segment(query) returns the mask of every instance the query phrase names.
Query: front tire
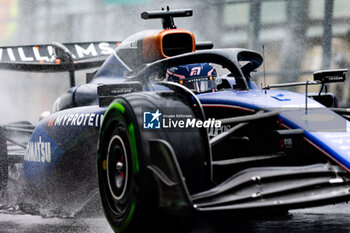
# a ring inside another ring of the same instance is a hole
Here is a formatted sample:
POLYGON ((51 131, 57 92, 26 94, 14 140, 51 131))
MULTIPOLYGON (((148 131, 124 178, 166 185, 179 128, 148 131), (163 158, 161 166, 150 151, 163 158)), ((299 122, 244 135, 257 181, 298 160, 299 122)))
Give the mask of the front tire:
POLYGON ((150 227, 151 216, 154 216, 154 204, 157 197, 154 195, 151 176, 145 165, 147 162, 143 156, 141 156, 142 150, 138 150, 139 143, 138 126, 130 108, 127 104, 122 104, 116 103, 116 107, 107 111, 100 134, 98 161, 98 175, 101 198, 106 217, 115 232, 135 232, 150 227))
POLYGON ((133 93, 119 97, 110 105, 104 116, 99 138, 98 159, 98 178, 102 202, 106 217, 115 232, 137 232, 143 231, 178 232, 181 228, 181 232, 187 231, 190 225, 188 220, 192 218, 192 213, 177 212, 174 207, 164 204, 161 190, 151 170, 147 168, 158 154, 151 154, 150 139, 160 139, 169 143, 174 150, 175 155, 190 194, 206 190, 211 184, 211 157, 206 129, 189 128, 185 131, 162 128, 151 130, 144 129, 144 113, 157 111, 169 114, 180 113, 184 115, 190 115, 198 118, 192 107, 193 103, 174 92, 143 92, 141 93, 133 93))

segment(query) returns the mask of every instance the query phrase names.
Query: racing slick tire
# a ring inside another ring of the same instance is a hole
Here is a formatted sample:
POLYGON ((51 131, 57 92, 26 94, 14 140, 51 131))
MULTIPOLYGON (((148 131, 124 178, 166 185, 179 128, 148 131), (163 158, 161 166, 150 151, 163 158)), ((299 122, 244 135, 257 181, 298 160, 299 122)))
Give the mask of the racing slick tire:
POLYGON ((4 131, 3 128, 0 128, 0 199, 4 197, 5 194, 8 181, 8 162, 7 147, 7 143, 4 135, 4 131))
POLYGON ((98 151, 98 179, 102 203, 107 220, 115 232, 139 232, 143 231, 162 232, 178 232, 180 227, 182 232, 190 230, 189 224, 190 217, 176 216, 162 212, 158 209, 159 193, 153 174, 147 167, 150 163, 149 139, 162 139, 168 141, 173 147, 179 160, 180 166, 184 171, 187 180, 193 180, 188 184, 193 192, 206 189, 209 182, 210 173, 205 165, 209 165, 206 155, 207 149, 198 129, 194 129, 193 132, 172 135, 163 129, 153 130, 143 130, 143 116, 145 109, 153 109, 162 111, 165 107, 184 108, 191 113, 191 109, 179 98, 174 96, 166 97, 160 96, 156 93, 144 92, 142 93, 134 93, 117 98, 109 107, 105 114, 100 133, 98 151), (192 164, 181 167, 181 162, 192 164))

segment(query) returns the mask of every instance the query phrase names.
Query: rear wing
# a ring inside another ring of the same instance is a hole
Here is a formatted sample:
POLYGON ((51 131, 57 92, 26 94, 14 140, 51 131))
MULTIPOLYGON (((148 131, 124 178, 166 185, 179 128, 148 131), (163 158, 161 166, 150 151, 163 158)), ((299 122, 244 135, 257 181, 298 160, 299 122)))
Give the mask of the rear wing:
POLYGON ((19 71, 40 72, 62 72, 66 71, 70 73, 70 87, 75 86, 75 71, 78 70, 87 69, 101 66, 107 56, 111 54, 120 43, 119 41, 101 41, 97 42, 63 43, 54 42, 50 44, 18 46, 0 47, 0 69, 19 71))
POLYGON ((322 83, 342 82, 344 82, 346 79, 346 74, 348 71, 348 69, 339 69, 335 70, 321 70, 313 73, 314 79, 315 81, 319 81, 322 83))
POLYGON ((317 85, 322 85, 318 95, 320 95, 325 85, 325 84, 329 83, 338 82, 344 82, 346 79, 346 75, 348 71, 348 69, 335 69, 333 70, 323 70, 317 71, 313 73, 314 81, 309 80, 304 82, 298 82, 284 83, 267 85, 267 86, 262 89, 266 89, 286 87, 300 86, 317 85))

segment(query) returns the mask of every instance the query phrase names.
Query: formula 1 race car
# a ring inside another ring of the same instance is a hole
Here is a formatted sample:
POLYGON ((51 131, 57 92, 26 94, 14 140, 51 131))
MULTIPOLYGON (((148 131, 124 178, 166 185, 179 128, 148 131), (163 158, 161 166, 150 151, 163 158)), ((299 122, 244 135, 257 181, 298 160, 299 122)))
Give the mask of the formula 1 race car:
POLYGON ((122 42, 100 42, 80 44, 64 44, 3 48, 0 68, 13 70, 46 72, 69 71, 72 88, 55 102, 52 112, 35 126, 27 122, 18 122, 0 126, 1 189, 5 190, 7 179, 7 167, 14 163, 22 163, 25 192, 38 199, 38 204, 59 203, 59 207, 85 202, 87 197, 98 187, 105 215, 115 232, 134 232, 147 229, 160 229, 169 225, 185 227, 192 218, 200 216, 218 216, 247 213, 282 213, 292 209, 342 202, 350 199, 350 154, 349 109, 338 108, 337 97, 322 90, 327 83, 345 81, 346 69, 314 72, 314 81, 269 85, 262 89, 258 88, 250 75, 262 65, 263 59, 259 53, 245 49, 212 49, 212 43, 196 43, 192 32, 175 28, 173 17, 192 16, 192 10, 168 10, 141 13, 143 19, 162 18, 163 30, 148 30, 131 36, 122 42), (74 87, 74 71, 99 66, 97 71, 87 76, 87 84, 74 87), (304 85, 307 93, 300 94, 273 88, 304 85), (319 93, 308 93, 308 85, 321 85, 319 93), (201 73, 206 67, 211 67, 207 73, 201 73))

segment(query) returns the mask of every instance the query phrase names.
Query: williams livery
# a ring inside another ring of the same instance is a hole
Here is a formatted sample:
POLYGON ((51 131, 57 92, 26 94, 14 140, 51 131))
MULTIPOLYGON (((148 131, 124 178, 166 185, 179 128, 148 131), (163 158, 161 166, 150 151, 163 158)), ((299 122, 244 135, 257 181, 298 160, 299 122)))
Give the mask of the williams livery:
POLYGON ((291 209, 343 202, 350 199, 349 173, 350 169, 350 142, 349 109, 339 108, 337 98, 323 87, 329 83, 345 81, 347 69, 316 71, 312 81, 268 85, 260 90, 250 75, 262 65, 263 57, 255 51, 234 48, 214 49, 210 42, 196 42, 193 33, 174 26, 174 17, 192 16, 192 10, 168 10, 141 13, 143 19, 162 18, 163 30, 147 30, 133 35, 121 42, 95 42, 0 48, 0 69, 49 72, 69 72, 71 88, 55 102, 52 111, 35 126, 25 121, 0 126, 1 191, 6 194, 8 167, 21 162, 23 178, 23 193, 33 198, 21 200, 28 205, 54 206, 57 212, 63 207, 88 205, 89 198, 98 190, 106 218, 115 232, 135 232, 147 229, 168 231, 177 229, 188 230, 192 219, 204 216, 217 217, 237 214, 274 213, 284 213, 291 209), (87 73, 87 84, 75 86, 75 70, 95 68, 97 72, 87 73), (305 93, 296 93, 277 89, 292 86, 304 86, 305 93), (309 93, 309 85, 319 85, 319 93, 309 93))
MULTIPOLYGON (((35 45, 31 46, 11 47, 0 48, 0 61, 4 62, 5 61, 32 62, 34 61, 39 63, 52 62, 56 62, 57 57, 54 53, 54 45, 35 45)), ((64 45, 72 55, 75 60, 80 59, 85 59, 91 57, 95 57, 99 55, 107 55, 111 54, 119 42, 89 42, 87 43, 68 43, 64 45)))

